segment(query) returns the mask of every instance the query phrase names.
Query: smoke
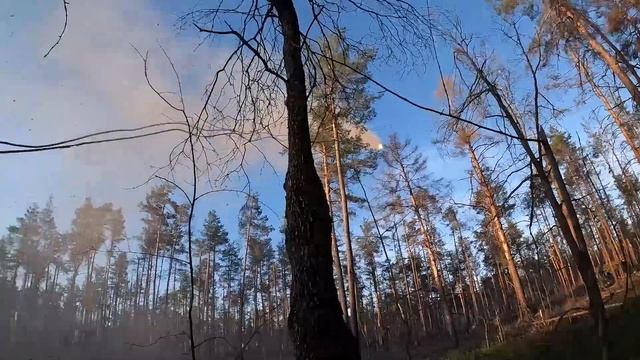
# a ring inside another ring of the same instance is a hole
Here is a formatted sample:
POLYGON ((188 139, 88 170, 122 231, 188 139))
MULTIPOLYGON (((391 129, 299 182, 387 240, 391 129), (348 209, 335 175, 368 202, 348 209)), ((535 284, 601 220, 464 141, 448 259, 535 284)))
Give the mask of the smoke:
MULTIPOLYGON (((0 33, 9 35, 7 41, 0 43, 0 52, 12 55, 0 65, 4 85, 0 89, 0 120, 3 126, 0 138, 29 144, 48 143, 97 131, 118 128, 130 128, 160 122, 182 120, 149 87, 144 76, 144 66, 136 50, 149 55, 149 76, 157 89, 168 92, 177 91, 176 80, 160 46, 166 50, 181 76, 187 108, 196 113, 203 101, 203 90, 231 51, 222 44, 200 46, 200 40, 194 32, 176 33, 174 26, 175 18, 167 16, 167 11, 155 8, 155 2, 115 0, 100 2, 74 2, 69 5, 69 24, 62 41, 46 59, 41 58, 60 32, 64 19, 63 7, 58 2, 5 2, 0 5, 0 13, 11 14, 10 21, 0 23, 0 33)), ((8 227, 30 202, 44 203, 49 195, 54 195, 57 222, 64 231, 70 224, 74 209, 89 195, 97 203, 111 202, 122 208, 127 219, 139 219, 138 205, 150 185, 144 184, 157 168, 166 165, 171 150, 185 134, 170 133, 147 138, 50 152, 0 157, 0 165, 7 170, 0 180, 0 188, 15 190, 7 192, 0 208, 0 228, 8 227)), ((264 140, 254 146, 248 146, 246 160, 248 174, 261 178, 251 189, 258 192, 262 183, 269 194, 262 199, 278 209, 281 201, 281 176, 286 166, 286 158, 280 155, 282 148, 276 141, 264 140), (270 162, 265 165, 264 156, 270 162)), ((286 143, 286 127, 283 121, 271 121, 270 130, 282 143, 286 143)), ((380 149, 382 142, 373 131, 368 130, 360 135, 372 149, 380 149)), ((181 180, 188 178, 188 167, 177 167, 174 175, 181 180)), ((230 142, 219 142, 215 149, 223 154, 230 149, 230 142)), ((138 234, 140 223, 127 223, 128 234, 138 234)), ((242 201, 230 196, 220 202, 226 203, 242 201)), ((238 209, 223 209, 231 214, 235 215, 238 209)), ((274 113, 282 115, 285 109, 275 109, 274 113)))
POLYGON ((381 150, 383 146, 382 140, 380 138, 376 133, 376 132, 369 128, 362 129, 362 128, 354 126, 347 122, 345 125, 348 130, 353 137, 359 135, 364 143, 371 149, 376 150, 381 150))
POLYGON ((362 135, 362 140, 367 144, 368 144, 371 149, 380 150, 383 148, 383 144, 381 139, 380 138, 373 130, 369 129, 367 129, 362 135))
MULTIPOLYGON (((163 91, 177 91, 177 85, 169 64, 162 53, 160 45, 166 50, 180 73, 187 107, 196 113, 202 103, 202 94, 213 73, 230 53, 223 45, 198 47, 198 37, 177 33, 173 26, 175 20, 154 7, 153 1, 96 1, 69 3, 69 25, 61 42, 46 59, 41 58, 61 29, 64 19, 61 2, 6 2, 0 6, 0 13, 11 14, 10 21, 0 24, 0 33, 11 35, 0 47, 0 52, 12 55, 0 65, 3 82, 0 92, 0 117, 3 139, 32 144, 52 142, 96 131, 118 128, 130 128, 153 123, 182 120, 147 86, 142 61, 136 51, 149 52, 149 75, 157 88, 163 91)), ((51 193, 59 213, 55 216, 62 227, 69 223, 74 209, 81 204, 84 197, 91 196, 98 202, 111 202, 123 208, 126 218, 138 219, 137 204, 143 198, 148 185, 136 187, 145 182, 157 167, 166 165, 170 151, 184 134, 171 133, 138 140, 105 144, 45 153, 3 156, 0 161, 4 169, 12 169, 0 182, 0 188, 16 190, 7 194, 0 209, 0 227, 6 227, 32 202, 44 203, 51 193)), ((282 167, 278 154, 280 147, 264 143, 260 150, 270 157, 275 167, 282 167)), ((250 152, 248 162, 254 165, 261 161, 250 152)), ((228 144, 220 143, 218 149, 223 151, 228 144)), ((186 170, 178 167, 178 173, 186 170)))

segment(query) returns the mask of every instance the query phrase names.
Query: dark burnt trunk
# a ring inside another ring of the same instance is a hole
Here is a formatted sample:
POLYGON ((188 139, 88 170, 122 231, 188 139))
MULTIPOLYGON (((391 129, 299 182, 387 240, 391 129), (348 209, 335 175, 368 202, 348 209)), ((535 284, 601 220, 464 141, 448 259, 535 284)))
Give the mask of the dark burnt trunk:
POLYGON ((316 172, 312 155, 308 121, 307 92, 305 81, 305 72, 302 61, 300 31, 296 12, 292 0, 271 0, 277 13, 283 36, 283 59, 288 79, 286 85, 287 94, 286 105, 288 116, 288 168, 285 182, 286 202, 286 228, 285 232, 287 252, 292 270, 291 297, 291 307, 288 322, 290 333, 295 349, 297 359, 359 359, 359 346, 343 320, 333 277, 331 245, 331 220, 328 206, 320 179, 316 172))

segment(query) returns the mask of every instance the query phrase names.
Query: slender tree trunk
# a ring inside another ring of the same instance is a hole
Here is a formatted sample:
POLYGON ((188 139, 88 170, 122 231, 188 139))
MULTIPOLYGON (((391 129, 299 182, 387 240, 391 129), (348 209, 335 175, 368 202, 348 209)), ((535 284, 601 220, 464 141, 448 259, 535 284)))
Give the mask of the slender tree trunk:
POLYGON ((480 297, 482 303, 483 315, 484 321, 489 318, 489 315, 491 311, 490 306, 492 304, 495 309, 495 305, 490 303, 489 298, 487 295, 487 286, 485 286, 482 282, 480 278, 478 278, 480 277, 476 278, 476 283, 477 283, 479 287, 480 297))
MULTIPOLYGON (((331 242, 334 270, 336 278, 338 294, 338 298, 342 309, 343 317, 345 324, 348 320, 347 303, 343 274, 339 250, 335 233, 335 227, 332 220, 331 242)), ((331 217, 333 220, 333 213, 328 164, 327 157, 328 159, 326 144, 322 144, 323 177, 324 181, 324 187, 331 217)))
MULTIPOLYGON (((394 232, 392 238, 396 240, 396 248, 397 246, 396 255, 396 262, 399 263, 403 276, 404 281, 405 293, 407 304, 408 314, 413 314, 411 296, 411 291, 405 266, 405 262, 400 243, 397 227, 394 222, 394 232)), ((420 289, 420 283, 414 282, 414 287, 418 293, 420 289)), ((423 332, 426 332, 426 328, 423 324, 423 332)))
MULTIPOLYGON (((146 273, 145 278, 143 306, 144 306, 145 310, 147 310, 149 305, 149 291, 151 286, 150 282, 151 276, 151 269, 153 261, 153 258, 151 254, 148 254, 148 260, 146 266, 146 273)), ((143 267, 143 271, 144 273, 144 269, 143 267)))
POLYGON ((284 320, 288 316, 290 307, 289 299, 290 299, 289 293, 290 289, 288 288, 287 283, 286 266, 283 266, 280 270, 281 285, 282 289, 283 299, 283 308, 282 312, 284 316, 284 320))
MULTIPOLYGON (((424 313, 422 294, 421 283, 417 269, 415 258, 411 244, 409 242, 409 235, 406 229, 406 223, 402 222, 405 228, 405 239, 408 255, 410 262, 412 271, 412 275, 416 296, 418 307, 418 311, 422 329, 422 333, 426 334, 427 331, 424 313)), ((400 244, 398 241, 398 246, 401 251, 400 244)), ((403 272, 404 270, 404 261, 402 261, 403 265, 403 272)), ((402 258, 402 253, 400 252, 401 260, 402 258)), ((407 293, 409 294, 409 289, 407 289, 407 293)))
MULTIPOLYGON (((134 313, 136 313, 139 305, 139 297, 141 292, 140 289, 141 285, 140 272, 140 263, 141 257, 138 257, 136 261, 136 269, 135 282, 134 299, 134 313)), ((142 272, 144 272, 144 269, 142 269, 142 272)))
POLYGON ((375 295, 375 310, 376 324, 378 329, 377 342, 380 345, 384 345, 384 338, 383 336, 385 328, 383 321, 382 312, 381 305, 382 307, 382 297, 379 288, 378 284, 377 271, 374 259, 374 263, 371 268, 371 274, 370 274, 375 295))
MULTIPOLYGON (((464 317, 466 323, 467 333, 471 323, 465 300, 465 289, 464 285, 463 276, 459 270, 460 259, 460 255, 458 249, 458 243, 456 240, 455 230, 452 228, 452 239, 454 244, 455 266, 453 267, 455 272, 452 276, 454 278, 452 291, 454 295, 456 292, 457 284, 461 285, 460 286, 460 290, 459 297, 464 317)), ((455 295, 454 300, 455 302, 455 295)))
POLYGON ((59 267, 57 263, 54 266, 54 272, 51 285, 50 286, 50 290, 51 292, 55 292, 56 290, 57 283, 59 272, 59 267))
POLYGON ((156 236, 155 252, 154 254, 155 256, 153 270, 153 284, 152 291, 153 289, 152 296, 152 308, 155 309, 156 307, 156 288, 158 269, 158 262, 160 247, 160 231, 158 228, 156 236))
POLYGON ((202 320, 206 323, 210 323, 210 299, 211 299, 210 295, 211 275, 211 255, 210 251, 207 251, 207 256, 204 263, 206 266, 205 274, 205 278, 202 286, 203 298, 202 303, 203 301, 202 312, 202 320))
MULTIPOLYGON (((238 326, 239 334, 239 338, 242 344, 244 341, 244 336, 246 321, 245 317, 246 287, 246 276, 248 264, 248 258, 249 250, 251 239, 251 226, 252 222, 251 220, 247 222, 247 227, 245 237, 245 250, 243 258, 242 267, 242 273, 240 281, 239 296, 239 328, 238 326)), ((248 207, 250 208, 249 219, 252 219, 253 215, 252 211, 253 207, 248 207)), ((244 348, 241 348, 239 357, 243 359, 243 352, 244 348)))
MULTIPOLYGON (((272 264, 271 269, 271 274, 270 305, 270 309, 275 312, 275 317, 272 316, 274 325, 277 330, 280 330, 281 326, 280 319, 281 304, 280 297, 278 293, 278 284, 276 264, 272 264)), ((282 297, 286 296, 284 293, 282 297)))
POLYGON ((572 287, 570 286, 568 277, 566 274, 565 267, 562 261, 562 257, 556 244, 553 241, 552 246, 551 260, 554 267, 556 273, 560 281, 564 288, 565 294, 569 294, 573 297, 572 287))
POLYGON ((519 319, 523 319, 529 316, 525 294, 511 250, 510 244, 503 226, 501 212, 497 205, 493 191, 484 173, 479 160, 471 143, 467 142, 467 149, 471 158, 472 166, 479 182, 485 194, 488 211, 493 223, 495 233, 502 253, 507 263, 507 268, 516 298, 519 319))
POLYGON ((427 253, 428 260, 434 283, 440 294, 440 300, 443 312, 445 327, 456 348, 458 345, 458 339, 456 331, 443 280, 438 263, 437 254, 433 246, 433 240, 431 234, 427 228, 423 217, 419 207, 412 187, 405 174, 405 182, 410 195, 414 212, 422 233, 424 246, 427 253))
POLYGON ((50 264, 47 264, 45 268, 46 269, 45 276, 45 281, 44 292, 47 293, 48 293, 49 286, 50 272, 50 264))
POLYGON ((254 331, 260 324, 259 325, 258 303, 258 296, 257 296, 259 284, 258 283, 259 279, 259 275, 258 267, 257 263, 254 267, 253 282, 253 300, 254 316, 253 327, 254 331))
POLYGON ((477 288, 475 278, 475 272, 468 253, 467 252, 467 246, 466 242, 462 236, 461 230, 459 230, 459 240, 462 254, 468 279, 474 313, 474 317, 480 317, 480 314, 477 300, 476 295, 477 288))
MULTIPOLYGON (((357 339, 359 335, 358 324, 357 287, 350 229, 350 218, 348 206, 347 193, 343 170, 339 130, 333 102, 329 101, 330 114, 332 122, 332 126, 336 159, 336 166, 341 206, 342 216, 343 232, 347 262, 347 273, 349 292, 349 315, 350 325, 352 332, 357 339)), ((329 93, 329 97, 333 96, 329 93)))
MULTIPOLYGON (((570 171, 577 183, 578 178, 588 181, 585 185, 588 194, 592 204, 594 204, 595 211, 603 232, 608 240, 617 258, 616 269, 620 269, 625 256, 623 250, 619 247, 624 247, 624 241, 621 235, 616 231, 616 224, 609 213, 604 211, 606 209, 615 209, 608 195, 602 193, 591 177, 586 156, 581 156, 581 162, 584 168, 581 174, 577 175, 570 171)), ((616 271, 612 272, 616 276, 616 271)))
POLYGON ((217 299, 216 290, 216 248, 217 247, 213 246, 212 253, 212 263, 211 261, 212 266, 211 285, 211 315, 210 324, 211 332, 212 336, 215 336, 217 332, 216 321, 216 310, 217 305, 216 303, 217 299))
POLYGON ((172 246, 171 249, 169 261, 168 272, 166 284, 165 295, 165 308, 168 309, 169 301, 169 290, 172 271, 173 261, 175 246, 172 246))
POLYGON ((574 285, 570 283, 569 276, 567 272, 567 267, 569 267, 569 264, 565 265, 564 258, 562 254, 558 243, 548 218, 545 208, 543 206, 541 213, 546 229, 549 229, 549 236, 551 247, 551 258, 555 265, 556 273, 560 279, 564 287, 565 287, 566 293, 570 294, 573 299, 574 296, 573 289, 574 285))
POLYGON ((108 284, 109 282, 110 268, 111 262, 111 258, 113 255, 114 246, 112 241, 109 250, 107 253, 107 261, 105 273, 105 287, 103 290, 102 295, 103 301, 102 312, 103 322, 101 326, 106 327, 109 305, 108 306, 109 288, 108 284))
POLYGON ((495 258, 496 268, 496 275, 498 279, 498 282, 502 299, 502 303, 501 303, 503 310, 511 308, 506 291, 506 283, 504 277, 503 268, 499 258, 497 257, 495 258))

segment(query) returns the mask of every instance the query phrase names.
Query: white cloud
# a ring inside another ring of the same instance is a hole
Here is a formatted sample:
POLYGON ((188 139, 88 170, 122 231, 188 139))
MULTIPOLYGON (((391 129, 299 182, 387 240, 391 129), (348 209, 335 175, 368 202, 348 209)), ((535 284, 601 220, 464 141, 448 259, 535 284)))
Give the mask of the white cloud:
MULTIPOLYGON (((6 23, 0 23, 0 33, 9 34, 0 51, 3 55, 0 64, 0 138, 25 143, 40 143, 54 141, 99 130, 137 126, 166 121, 167 115, 175 118, 175 114, 150 90, 145 81, 142 62, 131 45, 144 52, 148 50, 151 58, 150 75, 159 89, 176 90, 175 80, 160 50, 159 44, 167 50, 182 77, 187 107, 196 111, 205 85, 228 53, 226 48, 204 46, 194 51, 199 39, 175 33, 172 18, 154 8, 152 1, 77 1, 69 4, 69 25, 61 42, 46 59, 41 58, 60 32, 64 16, 58 2, 38 1, 0 5, 0 14, 13 14, 6 23)), ((85 196, 91 196, 98 202, 110 201, 123 208, 128 219, 138 220, 137 203, 144 198, 145 186, 135 190, 126 189, 144 182, 153 171, 152 166, 166 165, 170 150, 179 139, 179 134, 173 133, 140 140, 99 145, 46 153, 0 157, 0 167, 9 174, 0 177, 5 199, 0 206, 0 226, 4 227, 12 223, 30 201, 43 203, 50 194, 54 194, 60 225, 67 227, 73 212, 85 196)), ((264 151, 270 155, 277 154, 279 147, 266 143, 264 151)), ((274 157, 276 163, 282 166, 282 161, 274 157)))

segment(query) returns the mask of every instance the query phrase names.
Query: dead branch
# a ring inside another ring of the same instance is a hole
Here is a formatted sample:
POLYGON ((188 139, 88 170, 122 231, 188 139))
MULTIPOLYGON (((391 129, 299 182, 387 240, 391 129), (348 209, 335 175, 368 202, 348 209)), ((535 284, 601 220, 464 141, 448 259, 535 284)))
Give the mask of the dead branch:
POLYGON ((60 42, 66 30, 68 22, 68 9, 67 5, 69 4, 66 0, 62 0, 65 16, 64 24, 61 32, 58 37, 56 41, 49 49, 42 58, 46 58, 51 52, 60 42))

